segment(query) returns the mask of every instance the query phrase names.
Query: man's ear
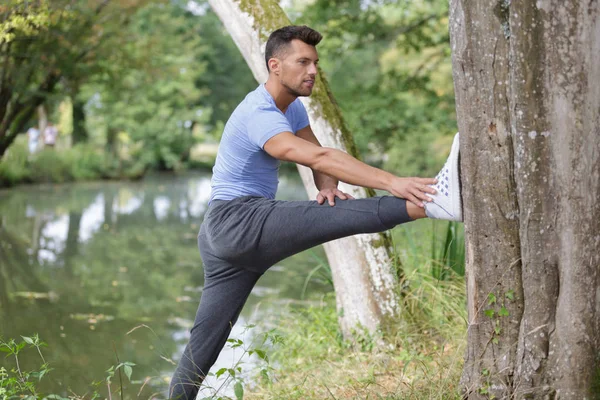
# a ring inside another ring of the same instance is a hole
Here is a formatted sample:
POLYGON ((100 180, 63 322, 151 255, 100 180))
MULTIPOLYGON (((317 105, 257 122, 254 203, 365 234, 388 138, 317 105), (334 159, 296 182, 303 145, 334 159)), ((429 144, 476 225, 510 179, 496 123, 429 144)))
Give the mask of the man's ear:
POLYGON ((273 57, 268 60, 268 63, 270 71, 276 74, 279 74, 280 68, 280 60, 276 58, 273 57))

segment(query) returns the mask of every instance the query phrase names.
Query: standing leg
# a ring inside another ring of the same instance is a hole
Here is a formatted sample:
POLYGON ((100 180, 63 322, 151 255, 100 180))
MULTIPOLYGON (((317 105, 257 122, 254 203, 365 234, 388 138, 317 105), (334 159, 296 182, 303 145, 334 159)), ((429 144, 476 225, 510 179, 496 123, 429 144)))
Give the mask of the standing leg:
POLYGON ((199 237, 199 243, 205 270, 205 284, 189 342, 184 351, 170 384, 169 399, 194 399, 202 382, 224 346, 229 335, 251 291, 261 274, 246 270, 213 256, 207 247, 204 235, 202 231, 199 237))

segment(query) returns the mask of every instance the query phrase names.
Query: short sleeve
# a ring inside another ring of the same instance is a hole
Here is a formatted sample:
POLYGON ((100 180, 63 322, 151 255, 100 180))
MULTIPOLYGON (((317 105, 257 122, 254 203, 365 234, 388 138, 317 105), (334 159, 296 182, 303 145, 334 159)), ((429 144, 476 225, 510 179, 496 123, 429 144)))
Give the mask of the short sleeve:
POLYGON ((294 120, 295 125, 294 128, 294 133, 301 129, 307 127, 310 123, 308 115, 306 110, 302 102, 298 99, 294 102, 297 102, 296 110, 296 114, 294 120))
POLYGON ((246 127, 250 141, 258 146, 262 149, 267 141, 274 136, 283 132, 293 132, 292 127, 286 117, 274 106, 264 106, 256 109, 248 119, 247 122, 246 127))

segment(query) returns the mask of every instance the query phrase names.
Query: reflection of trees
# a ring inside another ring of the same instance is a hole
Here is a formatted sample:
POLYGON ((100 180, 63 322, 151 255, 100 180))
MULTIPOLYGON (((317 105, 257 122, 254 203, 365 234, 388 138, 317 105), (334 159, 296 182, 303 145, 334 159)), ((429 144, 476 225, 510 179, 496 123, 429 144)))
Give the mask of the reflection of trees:
POLYGON ((27 252, 27 242, 9 229, 3 222, 0 218, 0 310, 10 310, 11 302, 10 294, 14 292, 21 291, 42 292, 47 291, 47 287, 37 275, 33 267, 34 263, 30 262, 30 258, 27 252))
POLYGON ((72 272, 71 268, 72 262, 72 258, 78 253, 79 237, 80 224, 81 220, 82 214, 78 212, 69 212, 69 224, 64 249, 62 256, 64 263, 64 267, 67 272, 70 276, 72 272))
MULTIPOLYGON (((70 386, 74 393, 81 394, 89 389, 89 383, 105 376, 104 371, 116 361, 112 345, 115 341, 120 360, 135 361, 134 378, 139 380, 173 369, 160 356, 170 357, 177 352, 173 333, 188 330, 168 323, 173 318, 193 320, 200 293, 186 288, 197 288, 203 284, 203 273, 196 243, 199 218, 181 219, 179 206, 185 202, 189 216, 192 201, 187 179, 176 180, 169 176, 169 181, 128 184, 76 185, 32 195, 32 190, 15 190, 0 200, 0 213, 6 216, 0 229, 0 332, 5 338, 36 333, 50 345, 45 354, 54 368, 51 377, 70 386), (58 209, 69 214, 69 224, 65 246, 58 263, 39 265, 36 255, 28 253, 35 244, 23 239, 38 235, 46 221, 58 209), (78 242, 84 214, 101 192, 104 197, 104 228, 99 229, 87 242, 78 242), (129 214, 114 213, 112 205, 123 187, 144 200, 140 207, 129 214), (164 195, 170 199, 171 207, 166 218, 157 222, 154 210, 154 198, 164 195), (57 293, 55 297, 34 300, 13 296, 17 292, 57 293), (85 314, 110 316, 115 319, 91 324, 85 314), (143 323, 153 328, 158 338, 146 329, 139 329, 128 336, 126 332, 143 323), (27 204, 37 212, 34 217, 25 218, 27 204)), ((268 272, 259 285, 276 287, 281 291, 279 297, 297 298, 307 273, 317 264, 308 254, 285 262, 291 274, 285 273, 283 280, 280 272, 268 272)), ((247 309, 248 314, 262 297, 252 296, 247 309)), ((137 395, 138 386, 130 389, 130 395, 137 395)), ((52 390, 59 391, 67 389, 56 386, 52 390)), ((0 357, 0 365, 8 361, 0 357)), ((24 363, 34 362, 25 358, 24 363)))
MULTIPOLYGON (((154 232, 139 232, 133 226, 120 233, 99 232, 93 241, 79 244, 80 252, 64 258, 65 268, 41 267, 35 259, 29 260, 26 242, 9 232, 3 224, 0 228, 0 270, 1 320, 11 322, 2 324, 2 336, 17 338, 21 335, 37 334, 51 346, 46 352, 55 370, 51 376, 67 384, 78 394, 88 390, 91 382, 105 376, 104 371, 116 361, 112 345, 115 341, 120 358, 136 362, 135 376, 152 376, 173 367, 161 360, 160 355, 170 357, 175 351, 175 344, 171 339, 174 327, 167 323, 169 316, 181 316, 183 309, 189 308, 191 314, 197 305, 192 303, 183 304, 176 301, 177 296, 184 294, 183 283, 188 283, 193 272, 182 247, 195 248, 180 240, 178 230, 172 227, 154 232), (51 290, 57 294, 54 302, 47 298, 28 299, 12 296, 16 292, 47 293, 51 290), (134 332, 131 337, 124 334, 143 322, 152 327, 158 337, 143 329, 134 332), (98 323, 91 323, 94 317, 98 323), (108 316, 104 321, 101 315, 108 316)), ((31 353, 32 358, 23 357, 23 364, 34 369, 35 356, 31 353)), ((77 225, 77 218, 71 218, 72 223, 77 225)), ((48 390, 66 390, 56 387, 48 390)), ((8 361, 0 359, 0 365, 8 361)), ((139 385, 132 392, 139 390, 139 385)))

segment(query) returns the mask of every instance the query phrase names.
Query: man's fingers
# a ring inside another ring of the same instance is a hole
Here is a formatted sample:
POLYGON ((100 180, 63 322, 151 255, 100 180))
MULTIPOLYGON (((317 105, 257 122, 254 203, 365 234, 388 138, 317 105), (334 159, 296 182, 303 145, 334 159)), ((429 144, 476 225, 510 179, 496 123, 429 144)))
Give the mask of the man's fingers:
POLYGON ((323 204, 325 199, 325 197, 320 193, 318 193, 316 199, 318 203, 319 204, 323 204))
POLYGON ((421 191, 426 193, 435 194, 436 192, 437 191, 433 188, 429 186, 423 185, 421 185, 420 188, 421 191))
POLYGON ((430 202, 433 200, 424 193, 419 191, 417 191, 415 195, 417 195, 415 196, 421 200, 425 201, 430 202))
POLYGON ((330 206, 334 206, 335 204, 335 194, 331 193, 330 192, 327 196, 329 203, 330 206))
POLYGON ((352 195, 345 193, 346 196, 350 199, 355 199, 352 195))
POLYGON ((335 194, 338 197, 343 200, 346 200, 348 198, 346 194, 338 190, 337 190, 335 194))
POLYGON ((431 202, 433 200, 423 192, 419 186, 419 188, 415 188, 412 190, 412 194, 419 199, 423 201, 431 202))
POLYGON ((433 185, 437 183, 438 181, 437 179, 431 178, 414 178, 420 183, 426 185, 433 185))
POLYGON ((419 207, 424 208, 424 207, 423 203, 412 194, 409 194, 409 196, 407 196, 407 200, 411 201, 413 203, 419 207))

